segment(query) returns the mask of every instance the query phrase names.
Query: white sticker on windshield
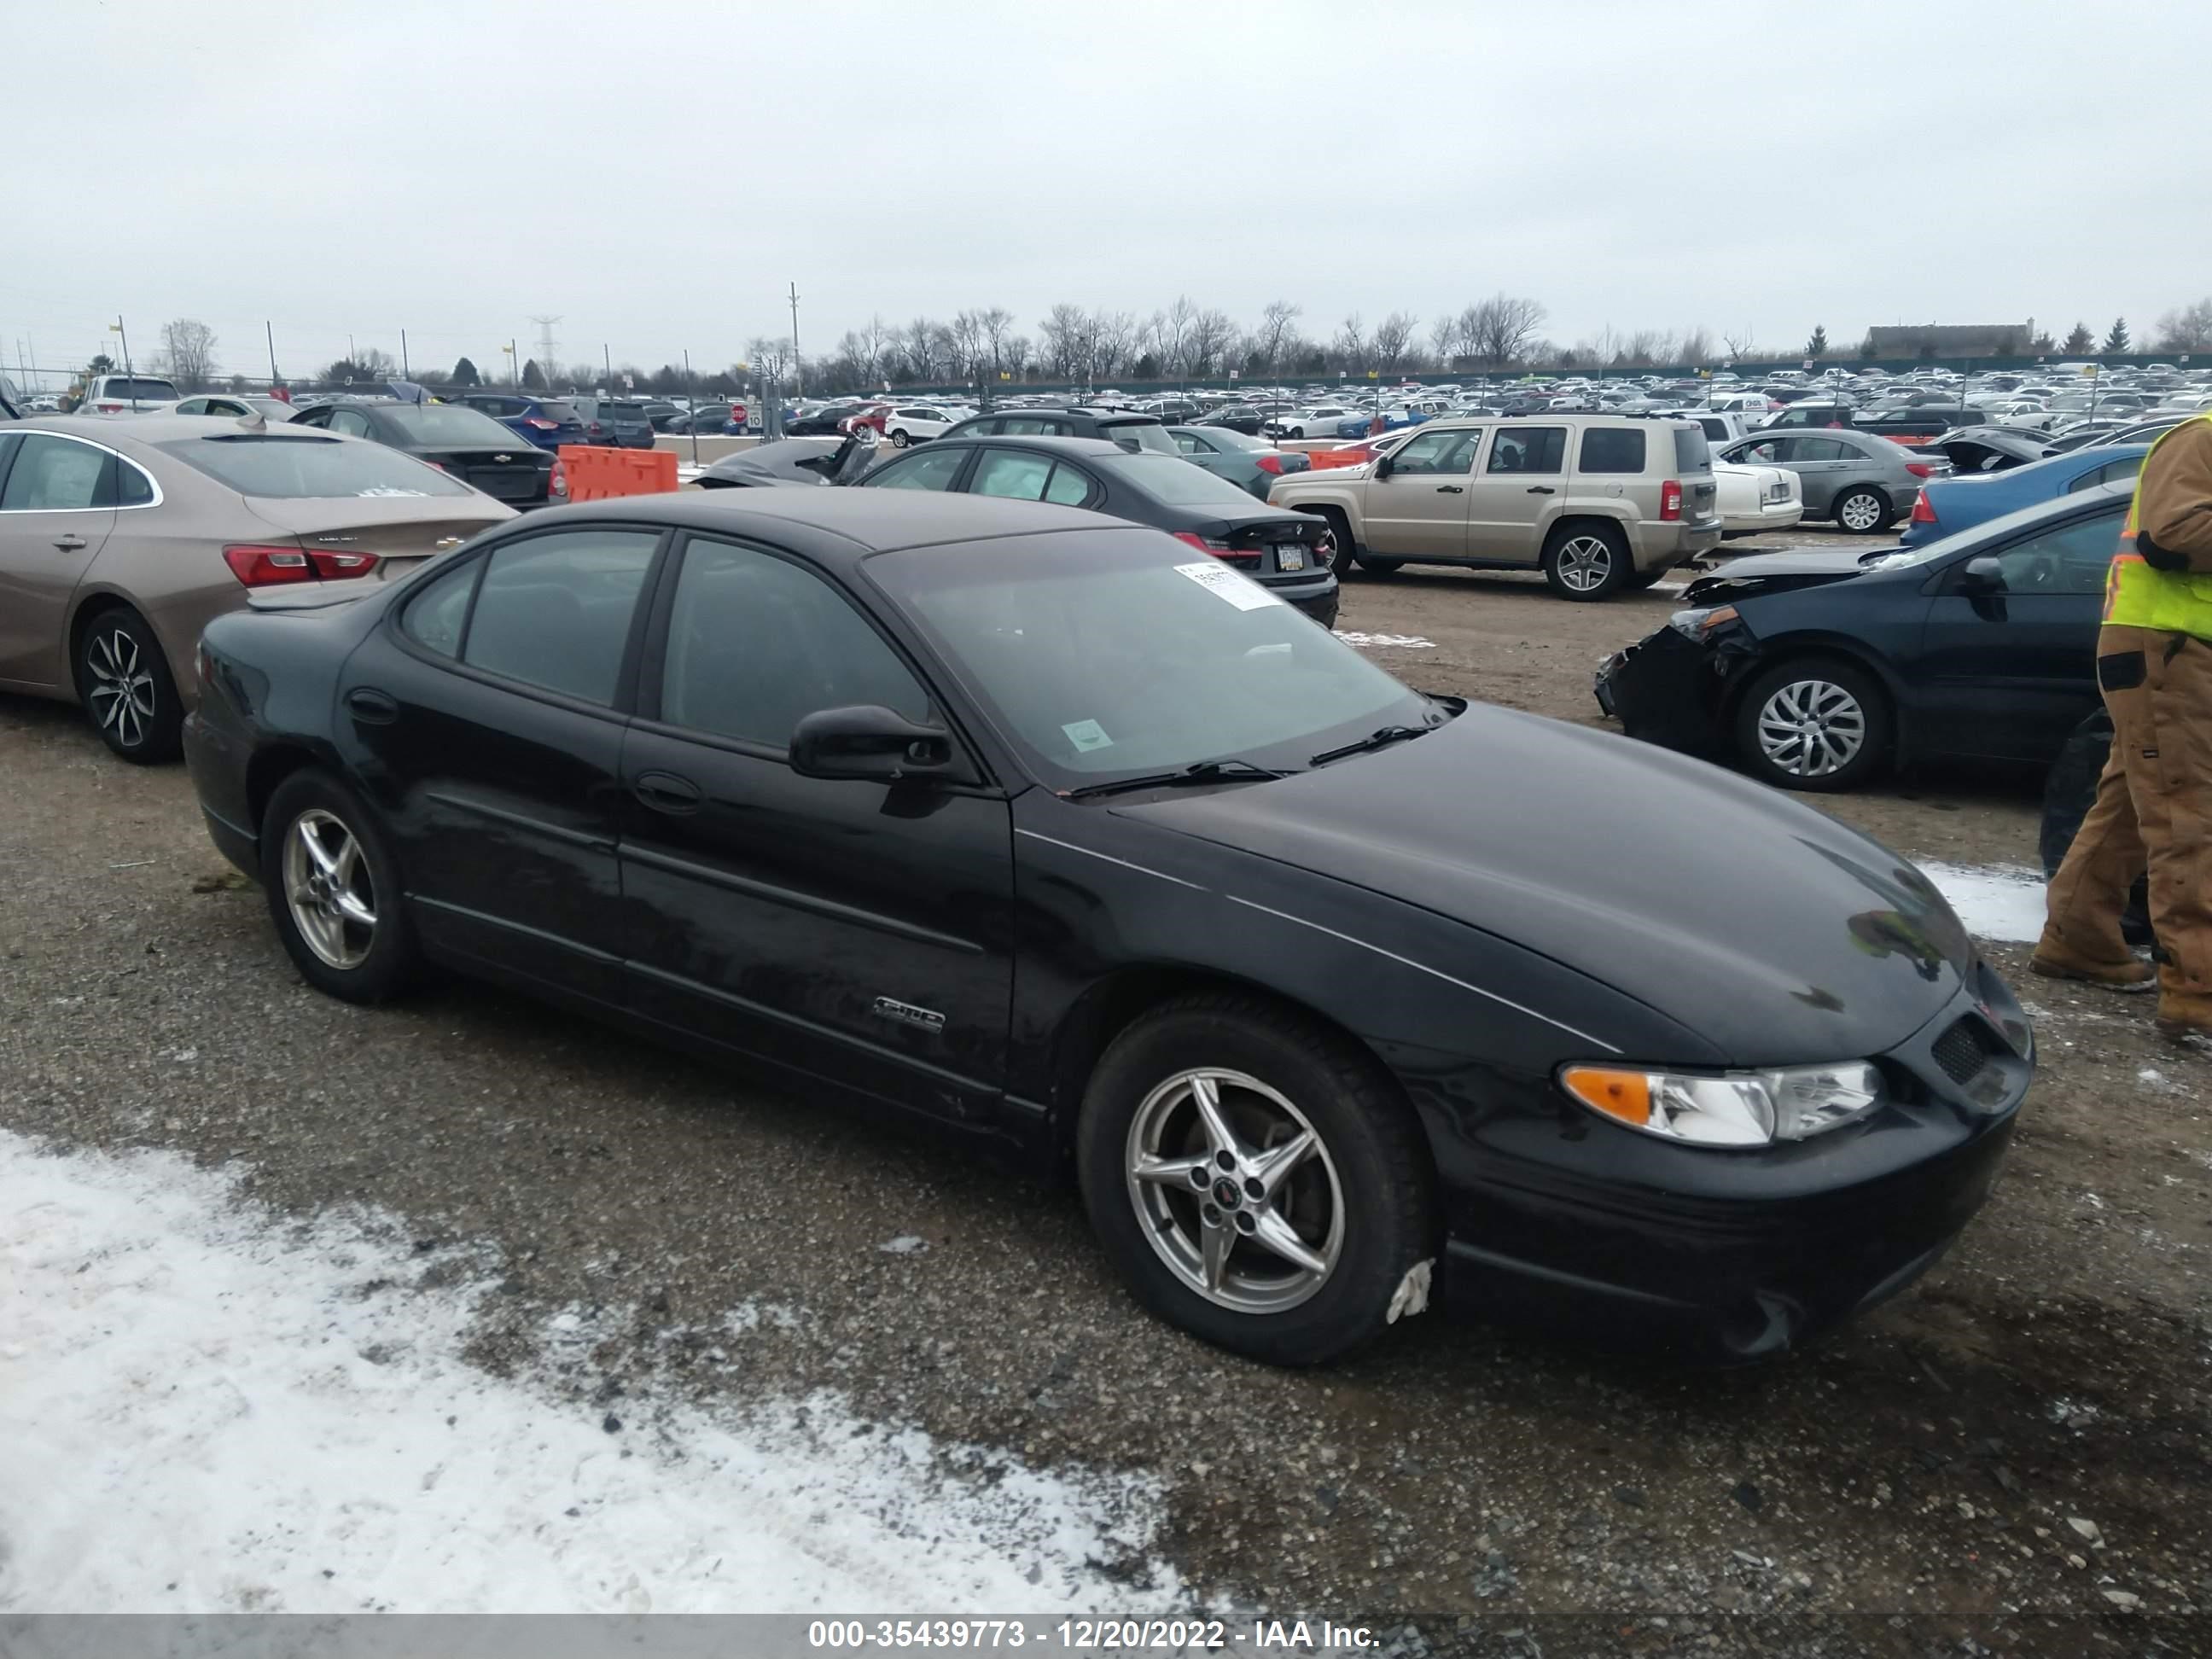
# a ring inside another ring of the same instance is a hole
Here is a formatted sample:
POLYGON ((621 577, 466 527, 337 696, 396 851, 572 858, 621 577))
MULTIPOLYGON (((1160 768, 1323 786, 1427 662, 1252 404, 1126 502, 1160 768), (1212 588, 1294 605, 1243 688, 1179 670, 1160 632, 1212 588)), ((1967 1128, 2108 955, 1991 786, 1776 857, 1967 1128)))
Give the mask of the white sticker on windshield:
POLYGON ((1175 569, 1241 611, 1252 611, 1284 601, 1226 566, 1211 560, 1178 565, 1175 569))
POLYGON ((1112 746, 1113 741, 1095 720, 1086 720, 1082 721, 1063 725, 1062 731, 1077 750, 1085 752, 1112 746))

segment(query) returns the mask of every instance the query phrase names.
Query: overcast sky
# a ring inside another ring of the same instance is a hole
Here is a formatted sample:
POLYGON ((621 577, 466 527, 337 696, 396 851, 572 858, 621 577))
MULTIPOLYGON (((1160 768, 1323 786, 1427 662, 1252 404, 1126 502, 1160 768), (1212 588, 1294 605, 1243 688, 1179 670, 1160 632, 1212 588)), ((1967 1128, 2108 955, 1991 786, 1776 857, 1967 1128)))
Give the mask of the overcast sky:
POLYGON ((172 316, 211 323, 222 367, 265 374, 264 318, 288 374, 370 343, 438 368, 465 352, 490 374, 511 336, 532 356, 534 313, 559 314, 560 358, 727 364, 751 335, 788 328, 785 283, 796 280, 808 354, 861 322, 1003 304, 1026 331, 1058 300, 1147 312, 1183 294, 1249 322, 1274 297, 1302 304, 1309 334, 1404 307, 1427 319, 1500 289, 1542 301, 1552 339, 1698 324, 1793 350, 1818 323, 1846 349, 1872 322, 2131 323, 2212 292, 2212 6, 2201 0, 1692 3, 234 3, 229 0, 0 0, 15 149, 0 216, 0 355, 82 363, 121 313, 140 360, 172 316))

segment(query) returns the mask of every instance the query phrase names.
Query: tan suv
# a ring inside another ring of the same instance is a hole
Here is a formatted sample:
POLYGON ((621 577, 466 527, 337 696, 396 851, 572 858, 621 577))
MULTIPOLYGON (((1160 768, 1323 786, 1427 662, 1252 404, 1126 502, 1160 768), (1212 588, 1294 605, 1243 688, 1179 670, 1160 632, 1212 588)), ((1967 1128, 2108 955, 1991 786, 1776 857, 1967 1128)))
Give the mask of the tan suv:
POLYGON ((1388 455, 1364 465, 1287 475, 1270 488, 1269 502, 1328 518, 1344 550, 1338 566, 1347 574, 1353 556, 1362 569, 1387 574, 1408 562, 1542 569, 1554 592, 1568 599, 1593 600, 1655 581, 1668 568, 1719 544, 1723 532, 1705 435, 1694 422, 1594 414, 1431 422, 1388 455))

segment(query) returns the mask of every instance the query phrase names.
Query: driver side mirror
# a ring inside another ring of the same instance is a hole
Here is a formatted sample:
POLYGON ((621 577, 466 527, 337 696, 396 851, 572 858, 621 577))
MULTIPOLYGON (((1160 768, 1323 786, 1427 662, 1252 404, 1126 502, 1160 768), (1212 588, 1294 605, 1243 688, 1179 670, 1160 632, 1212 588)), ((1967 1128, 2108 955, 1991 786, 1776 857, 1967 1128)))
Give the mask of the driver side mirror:
POLYGON ((1385 454, 1375 459, 1371 471, 1371 477, 1376 479, 1387 478, 1393 470, 1394 455, 1385 454))
POLYGON ((1969 559, 1962 568, 1957 580, 1957 588, 1960 592, 1971 595, 1984 595, 2002 592, 2007 590, 2000 559, 1993 556, 1983 556, 1969 559))
POLYGON ((914 778, 949 775, 956 770, 954 750, 949 734, 942 728, 915 723, 889 708, 872 704, 817 710, 799 720, 788 746, 791 768, 801 776, 894 782, 914 778))

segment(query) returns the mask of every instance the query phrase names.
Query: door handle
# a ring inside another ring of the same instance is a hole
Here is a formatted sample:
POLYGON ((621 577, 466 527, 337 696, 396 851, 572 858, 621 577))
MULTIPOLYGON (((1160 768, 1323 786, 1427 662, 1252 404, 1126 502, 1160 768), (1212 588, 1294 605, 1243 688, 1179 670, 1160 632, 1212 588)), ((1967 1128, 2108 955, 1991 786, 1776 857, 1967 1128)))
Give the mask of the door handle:
POLYGON ((1556 493, 1555 489, 1552 487, 1540 485, 1529 487, 1526 493, 1533 495, 1552 495, 1556 493))
POLYGON ((362 723, 378 725, 391 724, 396 720, 399 713, 399 705, 394 698, 374 688, 358 687, 348 692, 344 699, 347 708, 356 720, 362 723))
POLYGON ((1437 486, 1437 493, 1459 494, 1463 493, 1462 486, 1449 485, 1437 486))
POLYGON ((61 550, 72 551, 82 549, 88 544, 86 538, 70 532, 55 538, 52 544, 61 550))
POLYGON ((705 801, 704 791, 690 780, 664 771, 649 771, 640 775, 632 783, 632 793, 641 804, 657 811, 674 815, 684 815, 696 811, 705 801))

